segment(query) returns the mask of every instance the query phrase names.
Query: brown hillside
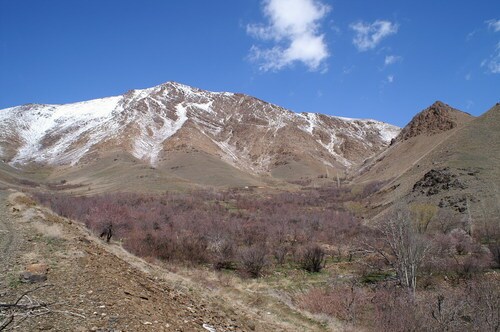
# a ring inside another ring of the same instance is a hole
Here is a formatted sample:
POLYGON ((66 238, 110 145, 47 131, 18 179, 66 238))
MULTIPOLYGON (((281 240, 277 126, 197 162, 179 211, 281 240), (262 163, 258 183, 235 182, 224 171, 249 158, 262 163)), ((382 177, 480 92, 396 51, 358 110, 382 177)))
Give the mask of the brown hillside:
POLYGON ((461 127, 448 131, 453 133, 443 139, 419 159, 405 171, 387 185, 385 191, 378 195, 379 202, 383 205, 389 204, 401 199, 408 203, 421 202, 432 204, 458 214, 478 220, 493 220, 498 217, 500 209, 500 143, 500 106, 498 103, 486 113, 461 127))
POLYGON ((416 115, 404 128, 393 142, 389 148, 374 157, 367 160, 365 162, 357 172, 353 174, 355 183, 362 183, 377 180, 381 181, 394 180, 409 169, 418 163, 418 161, 471 120, 475 118, 468 114, 455 109, 439 101, 416 115))

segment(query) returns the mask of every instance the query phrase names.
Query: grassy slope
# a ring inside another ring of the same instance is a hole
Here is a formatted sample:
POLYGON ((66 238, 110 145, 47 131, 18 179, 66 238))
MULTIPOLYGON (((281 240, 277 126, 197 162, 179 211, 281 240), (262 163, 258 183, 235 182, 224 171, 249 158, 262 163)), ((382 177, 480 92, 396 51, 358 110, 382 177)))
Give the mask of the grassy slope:
POLYGON ((59 169, 50 176, 49 181, 55 183, 66 180, 70 183, 84 185, 80 188, 70 190, 75 193, 85 193, 90 194, 119 191, 152 192, 162 192, 170 190, 186 190, 201 187, 237 187, 266 185, 268 182, 248 174, 237 169, 209 154, 201 152, 171 152, 155 168, 125 153, 115 152, 90 163, 76 166, 59 169))
POLYGON ((30 167, 22 170, 15 168, 3 162, 0 162, 0 188, 16 188, 21 189, 27 187, 31 187, 37 183, 43 182, 51 171, 50 169, 46 168, 40 168, 35 170, 30 167))

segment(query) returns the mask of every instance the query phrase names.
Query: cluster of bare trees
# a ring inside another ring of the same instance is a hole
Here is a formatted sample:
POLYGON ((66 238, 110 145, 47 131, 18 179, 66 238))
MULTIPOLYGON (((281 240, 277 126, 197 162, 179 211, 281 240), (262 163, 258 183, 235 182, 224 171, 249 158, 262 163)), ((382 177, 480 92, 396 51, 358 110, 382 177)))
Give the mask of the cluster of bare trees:
POLYGON ((216 269, 236 269, 244 275, 255 278, 260 276, 267 270, 271 272, 274 266, 286 264, 312 272, 320 272, 326 264, 327 252, 322 246, 332 243, 336 245, 346 244, 359 234, 369 230, 349 212, 341 209, 341 198, 349 194, 343 189, 325 189, 308 192, 286 193, 269 196, 241 194, 229 192, 196 191, 189 194, 171 193, 160 195, 119 194, 90 197, 75 197, 47 194, 36 194, 37 199, 42 203, 49 206, 60 215, 78 220, 84 223, 97 234, 107 235, 112 224, 113 238, 121 239, 125 248, 140 256, 193 264, 210 264, 216 269))
POLYGON ((500 290, 498 281, 487 276, 486 278, 476 279, 454 287, 447 285, 438 286, 432 291, 425 290, 414 300, 410 299, 396 289, 375 292, 375 316, 371 321, 378 329, 390 331, 499 331, 500 327, 500 290))
POLYGON ((364 266, 369 265, 369 273, 394 272, 394 278, 382 278, 379 282, 364 286, 355 276, 350 281, 312 289, 299 297, 298 304, 312 312, 332 315, 354 326, 360 325, 373 330, 394 331, 500 331, 500 279, 494 269, 498 268, 496 252, 499 238, 495 231, 499 221, 477 223, 470 229, 470 223, 463 222, 463 218, 438 213, 436 208, 422 204, 408 208, 399 207, 379 221, 372 232, 363 233, 361 256, 365 257, 357 262, 364 266))
POLYGON ((433 332, 450 331, 500 331, 500 287, 497 279, 488 276, 485 278, 470 280, 460 285, 452 287, 445 284, 436 286, 431 290, 421 290, 415 298, 404 289, 383 284, 370 288, 353 281, 333 284, 323 288, 314 288, 296 298, 299 306, 313 313, 332 316, 345 322, 347 328, 351 327, 353 331, 361 329, 379 331, 429 331, 433 332))

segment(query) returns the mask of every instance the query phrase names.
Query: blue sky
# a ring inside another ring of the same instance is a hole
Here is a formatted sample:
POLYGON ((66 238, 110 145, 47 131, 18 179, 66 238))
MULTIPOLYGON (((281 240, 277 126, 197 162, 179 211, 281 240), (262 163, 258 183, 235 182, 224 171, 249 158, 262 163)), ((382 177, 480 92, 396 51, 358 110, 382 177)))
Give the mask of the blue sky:
POLYGON ((231 0, 137 1, 89 0, 85 1, 55 0, 42 1, 0 0, 0 109, 27 103, 66 103, 121 94, 131 89, 150 87, 168 81, 175 81, 213 91, 242 92, 299 112, 314 112, 358 118, 372 118, 403 126, 418 112, 439 99, 474 116, 483 113, 500 100, 500 2, 492 0, 471 1, 461 0, 450 1, 292 0, 231 0))

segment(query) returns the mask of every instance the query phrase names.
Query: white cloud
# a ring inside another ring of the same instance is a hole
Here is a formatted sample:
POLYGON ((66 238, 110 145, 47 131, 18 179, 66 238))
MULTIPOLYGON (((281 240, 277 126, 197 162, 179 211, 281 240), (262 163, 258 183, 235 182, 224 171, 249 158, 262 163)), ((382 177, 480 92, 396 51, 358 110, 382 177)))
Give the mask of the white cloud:
POLYGON ((397 62, 402 61, 402 57, 401 56, 393 55, 389 55, 385 57, 384 64, 387 66, 393 64, 397 62))
POLYGON ((387 82, 389 83, 393 83, 394 79, 394 76, 392 75, 388 75, 387 78, 387 82))
POLYGON ((486 68, 488 72, 492 73, 493 74, 500 74, 500 42, 498 42, 496 46, 495 51, 489 58, 482 61, 481 66, 486 68))
MULTIPOLYGON (((494 53, 487 59, 483 60, 480 67, 485 67, 489 73, 496 74, 500 74, 500 42, 497 42, 494 53)), ((489 26, 487 27, 495 32, 500 32, 500 19, 493 19, 484 22, 489 26)))
POLYGON ((381 20, 377 20, 371 24, 369 23, 359 22, 350 24, 350 28, 356 33, 353 39, 353 43, 359 51, 365 51, 373 49, 385 38, 389 36, 397 33, 399 27, 397 24, 387 21, 381 20))
POLYGON ((500 19, 494 19, 484 22, 489 26, 487 27, 491 29, 495 32, 499 32, 500 30, 500 19))
POLYGON ((468 41, 472 40, 473 37, 477 34, 479 30, 475 29, 477 30, 474 30, 466 35, 466 41, 468 41))
POLYGON ((259 68, 264 71, 273 70, 279 70, 291 65, 296 62, 301 62, 314 71, 320 68, 329 55, 328 48, 324 39, 324 35, 319 32, 319 21, 325 17, 331 8, 317 0, 263 0, 263 12, 268 21, 268 25, 258 24, 247 25, 247 33, 257 39, 274 43, 273 47, 263 48, 253 45, 250 51, 250 59, 259 63, 259 68))
POLYGON ((484 64, 483 62, 482 66, 485 66, 490 73, 495 74, 500 74, 500 58, 497 54, 497 56, 490 60, 487 60, 484 64))

